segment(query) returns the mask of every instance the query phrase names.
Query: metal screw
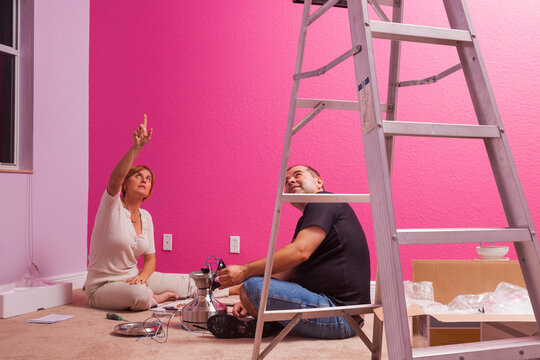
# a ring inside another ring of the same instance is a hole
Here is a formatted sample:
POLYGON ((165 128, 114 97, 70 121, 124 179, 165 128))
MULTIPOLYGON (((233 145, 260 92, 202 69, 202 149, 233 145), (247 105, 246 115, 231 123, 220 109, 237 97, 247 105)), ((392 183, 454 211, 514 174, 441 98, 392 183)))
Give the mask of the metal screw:
POLYGON ((460 360, 465 360, 465 357, 464 356, 460 356, 459 359, 460 360))
POLYGON ((365 22, 365 26, 369 26, 371 25, 367 22, 365 22))
POLYGON ((504 128, 500 128, 500 133, 504 133, 505 131, 505 129, 504 128))
POLYGON ((524 351, 522 350, 520 350, 519 353, 520 355, 524 355, 524 351))
POLYGON ((397 241, 398 239, 397 235, 392 235, 392 239, 393 241, 397 241))

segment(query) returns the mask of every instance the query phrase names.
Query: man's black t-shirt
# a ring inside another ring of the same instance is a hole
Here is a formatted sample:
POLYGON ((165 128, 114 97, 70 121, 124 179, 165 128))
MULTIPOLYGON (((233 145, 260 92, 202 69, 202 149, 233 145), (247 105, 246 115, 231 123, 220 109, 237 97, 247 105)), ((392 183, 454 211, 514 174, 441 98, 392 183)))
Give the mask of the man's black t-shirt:
POLYGON ((308 203, 302 216, 298 221, 294 236, 293 241, 301 230, 311 226, 318 226, 325 230, 327 236, 312 254, 309 259, 294 268, 292 281, 315 293, 321 293, 327 296, 337 305, 346 305, 370 303, 370 262, 369 251, 363 230, 352 208, 347 203, 308 203))

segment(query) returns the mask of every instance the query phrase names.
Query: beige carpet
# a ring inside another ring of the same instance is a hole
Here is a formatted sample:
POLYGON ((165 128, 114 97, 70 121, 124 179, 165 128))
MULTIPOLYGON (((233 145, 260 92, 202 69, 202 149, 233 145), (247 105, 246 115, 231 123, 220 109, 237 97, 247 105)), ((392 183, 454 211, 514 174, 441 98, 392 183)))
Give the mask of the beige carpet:
MULTIPOLYGON (((6 319, 0 319, 0 359, 133 359, 188 359, 192 360, 205 359, 217 360, 226 359, 251 359, 253 339, 220 340, 209 334, 190 333, 177 327, 171 327, 166 343, 159 343, 149 338, 140 339, 115 335, 112 329, 121 322, 105 319, 106 311, 89 308, 81 290, 74 290, 72 304, 43 310, 6 319), (49 314, 75 315, 70 319, 52 324, 42 324, 28 323, 28 320, 44 316, 49 314)), ((358 337, 342 340, 319 340, 303 338, 289 335, 271 351, 265 359, 371 359, 370 353, 358 337)), ((142 312, 116 312, 131 321, 143 321, 153 314, 150 310, 142 312)), ((371 338, 373 318, 370 314, 366 319, 365 332, 371 338)), ((263 347, 272 340, 267 337, 263 342, 263 347)))

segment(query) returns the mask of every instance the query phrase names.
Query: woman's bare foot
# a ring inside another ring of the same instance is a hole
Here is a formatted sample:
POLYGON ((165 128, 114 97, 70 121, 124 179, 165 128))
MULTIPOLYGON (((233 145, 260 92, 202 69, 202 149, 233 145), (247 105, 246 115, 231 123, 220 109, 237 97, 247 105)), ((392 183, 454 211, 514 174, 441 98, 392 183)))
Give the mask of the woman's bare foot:
POLYGON ((172 292, 163 292, 165 293, 154 295, 153 296, 154 300, 159 304, 164 302, 167 301, 173 301, 178 299, 178 295, 176 293, 172 292))

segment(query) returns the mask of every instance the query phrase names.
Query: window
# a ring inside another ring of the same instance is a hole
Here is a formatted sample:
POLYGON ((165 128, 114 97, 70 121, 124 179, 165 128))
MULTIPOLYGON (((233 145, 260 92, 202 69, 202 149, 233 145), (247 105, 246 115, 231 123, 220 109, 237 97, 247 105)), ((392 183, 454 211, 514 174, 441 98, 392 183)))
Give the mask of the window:
POLYGON ((32 133, 33 83, 32 79, 33 69, 33 1, 7 0, 0 0, 0 171, 26 171, 32 169, 32 133))
POLYGON ((18 32, 14 29, 17 24, 16 5, 14 0, 0 0, 0 95, 0 164, 16 164, 15 153, 16 143, 15 145, 16 129, 14 105, 16 100, 14 95, 17 93, 16 70, 18 58, 18 42, 16 36, 18 32))

